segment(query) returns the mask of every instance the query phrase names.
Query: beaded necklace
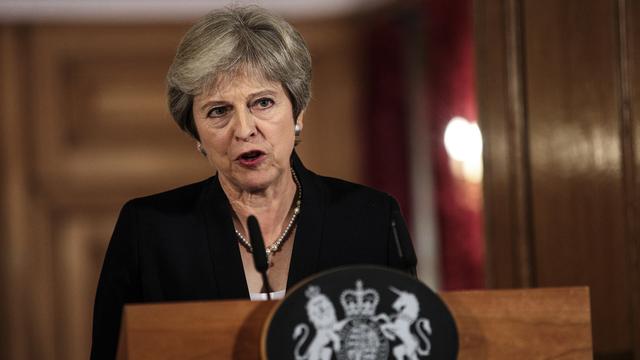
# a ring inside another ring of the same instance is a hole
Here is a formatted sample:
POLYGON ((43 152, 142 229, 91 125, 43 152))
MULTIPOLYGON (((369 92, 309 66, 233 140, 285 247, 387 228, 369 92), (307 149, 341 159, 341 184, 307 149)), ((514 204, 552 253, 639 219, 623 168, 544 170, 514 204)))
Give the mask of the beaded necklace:
MULTIPOLYGON (((297 177, 295 173, 292 168, 293 179, 297 187, 296 192, 297 195, 296 204, 293 210, 293 213, 287 225, 282 233, 273 244, 265 247, 267 257, 269 257, 280 250, 284 242, 288 237, 294 225, 298 215, 301 211, 302 189, 297 177)), ((251 253, 253 250, 251 245, 249 241, 240 233, 238 229, 234 227, 235 233, 240 243, 251 253)))

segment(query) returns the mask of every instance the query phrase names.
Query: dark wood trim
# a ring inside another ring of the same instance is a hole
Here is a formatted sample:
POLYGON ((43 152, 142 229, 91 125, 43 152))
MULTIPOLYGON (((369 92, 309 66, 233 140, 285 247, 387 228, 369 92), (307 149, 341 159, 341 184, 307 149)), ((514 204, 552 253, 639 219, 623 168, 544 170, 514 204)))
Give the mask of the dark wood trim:
POLYGON ((0 324, 0 357, 20 359, 27 357, 29 337, 26 331, 28 327, 27 320, 28 312, 26 308, 23 288, 20 276, 26 271, 25 267, 27 262, 24 258, 28 244, 18 241, 26 231, 26 208, 19 205, 27 195, 25 183, 25 158, 21 151, 22 115, 23 66, 19 59, 19 53, 22 49, 20 38, 22 34, 20 26, 4 25, 0 27, 0 134, 2 138, 0 170, 3 174, 0 201, 2 220, 2 229, 0 243, 0 267, 0 287, 5 290, 0 298, 0 316, 3 320, 0 324))
POLYGON ((487 254, 487 285, 494 288, 526 287, 534 285, 531 244, 532 238, 529 203, 530 194, 526 114, 524 67, 523 57, 521 4, 519 0, 488 1, 478 0, 476 4, 476 46, 478 85, 478 104, 479 120, 484 139, 484 166, 485 226, 487 254))
POLYGON ((640 105, 640 90, 635 80, 640 79, 638 72, 640 70, 637 58, 638 54, 637 46, 640 39, 640 28, 637 23, 637 18, 640 14, 640 8, 636 1, 617 0, 618 14, 620 77, 621 109, 620 114, 620 131, 622 150, 625 209, 625 236, 627 248, 627 270, 629 274, 629 280, 631 323, 633 351, 636 359, 640 359, 640 222, 640 176, 640 124, 636 110, 640 105))
MULTIPOLYGON (((8 284, 8 265, 10 260, 7 256, 8 220, 7 198, 8 180, 8 171, 7 160, 5 157, 7 143, 4 138, 0 142, 0 288, 5 289, 9 289, 8 284)), ((8 70, 7 57, 9 45, 7 40, 9 35, 7 26, 0 26, 0 120, 4 126, 7 115, 5 110, 8 85, 5 80, 8 70)), ((2 321, 0 324, 0 357, 8 357, 9 353, 9 325, 7 321, 2 321)), ((8 319, 8 305, 9 301, 6 291, 2 291, 3 296, 0 296, 0 319, 8 319)), ((0 134, 4 135, 4 131, 0 131, 0 134)))
POLYGON ((517 252, 515 257, 519 260, 518 275, 521 286, 528 287, 536 285, 534 263, 532 214, 531 181, 526 99, 526 84, 525 43, 522 8, 521 0, 509 0, 505 3, 507 16, 506 30, 507 42, 508 101, 508 112, 511 125, 513 129, 512 148, 513 179, 514 191, 517 203, 515 247, 517 252))

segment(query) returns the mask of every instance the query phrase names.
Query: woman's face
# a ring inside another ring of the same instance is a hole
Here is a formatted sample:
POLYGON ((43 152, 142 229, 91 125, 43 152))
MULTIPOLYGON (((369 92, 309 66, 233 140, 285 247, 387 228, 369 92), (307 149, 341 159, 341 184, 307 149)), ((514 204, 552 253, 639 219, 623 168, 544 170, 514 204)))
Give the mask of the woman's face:
MULTIPOLYGON (((193 110, 195 124, 208 160, 219 172, 220 181, 226 185, 230 184, 245 191, 255 192, 266 189, 290 171, 289 163, 295 140, 292 105, 280 83, 265 80, 248 72, 241 72, 237 75, 226 77, 208 91, 194 97, 193 110)), ((298 124, 302 128, 302 114, 298 118, 298 124)))

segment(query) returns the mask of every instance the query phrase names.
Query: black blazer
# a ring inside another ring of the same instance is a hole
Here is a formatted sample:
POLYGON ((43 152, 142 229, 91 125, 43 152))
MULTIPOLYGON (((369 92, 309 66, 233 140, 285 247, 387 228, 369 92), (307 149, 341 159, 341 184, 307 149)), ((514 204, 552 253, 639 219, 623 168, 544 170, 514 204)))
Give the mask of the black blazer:
MULTIPOLYGON (((122 311, 124 303, 224 299, 248 299, 249 295, 228 201, 216 175, 204 181, 154 195, 129 201, 123 207, 107 250, 98 285, 94 309, 91 359, 114 359, 116 351, 122 311)), ((410 245, 409 235, 404 222, 399 213, 397 202, 387 194, 359 185, 332 178, 318 176, 304 167, 294 151, 292 165, 302 186, 302 207, 298 220, 287 283, 288 289, 310 275, 341 265, 370 264, 402 268, 390 222, 395 218, 399 236, 410 245)))

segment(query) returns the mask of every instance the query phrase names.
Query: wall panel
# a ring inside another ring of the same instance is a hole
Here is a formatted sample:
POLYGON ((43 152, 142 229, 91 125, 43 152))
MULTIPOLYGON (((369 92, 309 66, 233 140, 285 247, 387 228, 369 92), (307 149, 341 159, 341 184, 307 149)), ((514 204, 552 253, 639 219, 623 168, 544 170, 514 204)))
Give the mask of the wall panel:
POLYGON ((620 95, 618 78, 617 15, 615 2, 609 1, 573 2, 541 1, 525 1, 525 31, 527 92, 531 165, 533 224, 535 232, 537 286, 556 286, 580 283, 591 285, 593 313, 594 346, 601 351, 615 353, 630 348, 628 303, 629 295, 625 259, 623 179, 620 133, 620 95), (612 332, 612 328, 626 331, 612 332))
POLYGON ((361 113, 362 74, 360 61, 361 25, 353 19, 335 19, 323 21, 319 20, 295 24, 307 42, 311 53, 313 65, 313 76, 311 100, 305 114, 302 141, 297 148, 306 166, 321 174, 357 182, 361 182, 364 172, 362 149, 359 126, 361 113))
POLYGON ((492 266, 488 271, 494 287, 515 277, 499 273, 524 267, 530 274, 530 283, 514 281, 515 286, 546 286, 589 285, 591 290, 594 349, 598 359, 625 359, 640 358, 640 250, 639 131, 640 37, 640 2, 627 0, 596 0, 578 1, 522 0, 489 1, 477 0, 478 25, 497 29, 495 33, 477 30, 480 119, 487 149, 485 155, 485 188, 487 244, 492 266), (519 234, 529 235, 530 256, 518 256, 513 250, 524 244, 519 234), (522 131, 505 131, 514 125, 514 109, 522 108, 522 131), (522 169, 524 180, 519 182, 504 175, 507 169, 522 169), (514 187, 520 189, 524 195, 518 204, 509 195, 514 187), (522 85, 521 98, 504 95, 513 93, 514 83, 522 85), (515 44, 503 48, 495 45, 504 39, 515 39, 515 44), (508 155, 513 149, 501 144, 522 144, 514 151, 522 157, 508 155), (514 52, 522 56, 520 64, 512 64, 514 52), (510 208, 526 216, 517 217, 504 210, 510 208), (512 234, 510 241, 504 234, 512 234))
POLYGON ((29 41, 31 46, 33 77, 38 86, 32 87, 32 105, 29 115, 37 126, 33 127, 36 149, 34 160, 38 184, 54 202, 94 201, 105 202, 105 198, 95 198, 102 192, 116 204, 137 193, 152 192, 207 176, 209 172, 201 158, 194 156, 192 141, 180 133, 168 114, 164 92, 164 77, 184 27, 92 27, 85 29, 68 26, 41 26, 32 29, 29 41), (179 174, 166 170, 180 168, 179 174), (114 199, 113 193, 120 195, 114 199))

